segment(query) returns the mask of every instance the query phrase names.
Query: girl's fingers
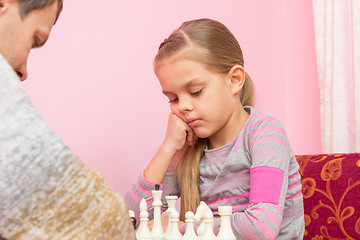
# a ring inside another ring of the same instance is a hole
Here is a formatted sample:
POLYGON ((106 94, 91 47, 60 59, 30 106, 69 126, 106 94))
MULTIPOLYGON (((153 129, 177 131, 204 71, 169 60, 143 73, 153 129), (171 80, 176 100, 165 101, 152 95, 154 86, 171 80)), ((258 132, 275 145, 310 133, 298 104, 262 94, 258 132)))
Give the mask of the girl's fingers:
POLYGON ((151 231, 153 226, 153 220, 149 220, 148 223, 149 230, 151 231))
POLYGON ((174 113, 171 112, 170 114, 180 122, 181 122, 181 125, 185 128, 186 138, 185 140, 188 145, 192 145, 194 141, 194 133, 190 126, 182 119, 174 113))
POLYGON ((191 145, 193 144, 194 134, 193 130, 189 127, 189 129, 187 131, 186 142, 189 144, 187 145, 191 145))

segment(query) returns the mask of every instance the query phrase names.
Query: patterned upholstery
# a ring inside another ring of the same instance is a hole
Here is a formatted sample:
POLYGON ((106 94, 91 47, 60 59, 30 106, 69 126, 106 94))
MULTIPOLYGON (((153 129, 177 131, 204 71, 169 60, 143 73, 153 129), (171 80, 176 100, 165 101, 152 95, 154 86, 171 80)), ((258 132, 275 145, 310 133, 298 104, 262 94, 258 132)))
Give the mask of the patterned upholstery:
POLYGON ((305 218, 305 230, 304 239, 318 240, 325 239, 360 239, 360 153, 354 153, 350 154, 334 154, 312 155, 303 155, 297 156, 297 160, 300 166, 300 171, 302 178, 305 218))

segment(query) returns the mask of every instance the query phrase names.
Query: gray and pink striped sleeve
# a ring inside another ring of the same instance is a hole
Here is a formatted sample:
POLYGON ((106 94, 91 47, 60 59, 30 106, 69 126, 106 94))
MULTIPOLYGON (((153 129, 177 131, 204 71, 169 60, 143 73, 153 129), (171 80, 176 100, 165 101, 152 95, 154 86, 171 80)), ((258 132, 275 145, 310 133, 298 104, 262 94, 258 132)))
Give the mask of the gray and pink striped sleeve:
MULTIPOLYGON (((129 209, 134 211, 138 224, 139 222, 139 209, 140 201, 144 198, 147 202, 149 214, 149 218, 152 219, 153 217, 153 210, 152 203, 153 201, 152 192, 155 188, 155 184, 150 182, 145 179, 142 173, 129 189, 125 196, 125 200, 129 209)), ((163 191, 162 200, 163 205, 161 210, 164 211, 167 209, 167 203, 165 197, 171 193, 178 196, 179 192, 176 180, 175 171, 169 170, 166 175, 164 180, 160 187, 163 191)))
MULTIPOLYGON (((244 147, 249 156, 250 168, 250 183, 249 204, 244 211, 233 215, 233 223, 236 227, 239 239, 274 239, 283 234, 290 236, 288 232, 293 228, 283 229, 287 222, 291 221, 299 221, 298 226, 301 228, 303 219, 300 176, 298 172, 298 165, 281 122, 267 113, 258 111, 252 109, 254 112, 250 117, 242 132, 247 143, 244 147), (285 220, 284 215, 285 209, 287 211, 285 220)), ((295 236, 299 233, 290 233, 295 236)), ((294 231, 302 231, 300 228, 294 231)))

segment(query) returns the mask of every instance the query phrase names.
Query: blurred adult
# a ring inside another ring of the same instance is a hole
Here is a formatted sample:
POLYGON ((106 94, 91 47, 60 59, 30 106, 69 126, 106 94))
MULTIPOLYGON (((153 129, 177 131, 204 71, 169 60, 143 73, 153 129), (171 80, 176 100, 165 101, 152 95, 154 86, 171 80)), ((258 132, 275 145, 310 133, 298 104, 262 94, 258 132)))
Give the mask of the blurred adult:
POLYGON ((83 163, 50 129, 33 106, 24 89, 21 82, 27 79, 27 61, 30 50, 44 45, 63 8, 63 0, 0 0, 0 239, 12 240, 53 239, 135 239, 134 229, 129 217, 127 208, 121 196, 106 184, 102 176, 97 172, 86 167, 83 163))

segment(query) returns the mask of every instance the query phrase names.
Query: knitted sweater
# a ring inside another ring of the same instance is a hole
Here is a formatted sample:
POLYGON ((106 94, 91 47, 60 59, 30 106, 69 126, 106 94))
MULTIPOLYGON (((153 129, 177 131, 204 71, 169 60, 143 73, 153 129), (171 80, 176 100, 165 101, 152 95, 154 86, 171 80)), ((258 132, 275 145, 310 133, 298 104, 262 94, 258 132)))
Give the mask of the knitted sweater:
POLYGON ((126 240, 135 239, 134 229, 129 218, 128 211, 122 197, 106 184, 102 176, 97 172, 86 167, 83 163, 49 128, 32 105, 16 74, 3 57, 0 54, 0 238, 23 240, 49 240, 80 239, 126 240))
MULTIPOLYGON (((269 113, 250 107, 245 107, 250 115, 242 130, 234 141, 219 148, 210 150, 206 149, 200 161, 200 194, 201 200, 206 202, 215 215, 215 233, 217 233, 220 225, 220 218, 218 212, 218 206, 225 205, 230 205, 234 208, 231 220, 234 233, 238 239, 303 239, 304 223, 303 201, 301 191, 301 177, 298 171, 299 167, 296 160, 281 122, 269 113)), ((125 196, 129 208, 138 211, 139 201, 144 197, 151 205, 151 191, 155 185, 140 176, 125 196)), ((179 194, 175 175, 170 169, 162 185, 164 197, 170 193, 179 194)), ((164 210, 167 206, 164 199, 164 210)))

